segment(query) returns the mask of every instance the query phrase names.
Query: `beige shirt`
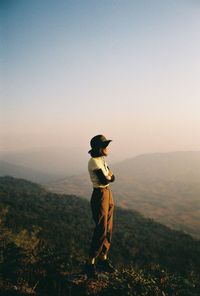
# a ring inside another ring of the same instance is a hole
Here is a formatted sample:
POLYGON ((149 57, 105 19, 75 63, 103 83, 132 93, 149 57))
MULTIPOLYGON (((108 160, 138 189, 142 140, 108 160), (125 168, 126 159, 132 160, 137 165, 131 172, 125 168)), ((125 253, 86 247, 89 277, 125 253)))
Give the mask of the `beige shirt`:
POLYGON ((88 163, 88 169, 90 176, 90 178, 94 188, 98 188, 99 187, 104 188, 109 186, 109 184, 105 185, 100 184, 99 180, 95 172, 95 170, 97 170, 101 169, 103 173, 106 177, 108 176, 109 172, 108 166, 104 158, 105 157, 94 157, 96 158, 91 157, 88 163))

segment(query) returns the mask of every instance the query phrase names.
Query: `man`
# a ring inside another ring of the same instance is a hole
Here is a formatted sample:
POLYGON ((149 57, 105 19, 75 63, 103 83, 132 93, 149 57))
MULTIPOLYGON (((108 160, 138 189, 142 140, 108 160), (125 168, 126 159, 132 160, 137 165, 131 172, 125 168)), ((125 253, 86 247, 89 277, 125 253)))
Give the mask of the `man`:
POLYGON ((112 236, 114 203, 113 200, 112 193, 109 187, 109 183, 114 181, 115 177, 105 161, 104 157, 108 155, 108 146, 111 141, 106 139, 104 135, 97 135, 91 139, 90 144, 92 149, 89 152, 91 157, 88 163, 88 169, 90 176, 91 181, 93 185, 93 191, 91 199, 91 207, 93 219, 95 223, 95 226, 92 239, 89 256, 89 259, 86 265, 86 272, 88 277, 92 277, 96 275, 96 260, 98 269, 108 272, 114 272, 114 268, 111 264, 108 258, 108 252, 110 248, 112 236))

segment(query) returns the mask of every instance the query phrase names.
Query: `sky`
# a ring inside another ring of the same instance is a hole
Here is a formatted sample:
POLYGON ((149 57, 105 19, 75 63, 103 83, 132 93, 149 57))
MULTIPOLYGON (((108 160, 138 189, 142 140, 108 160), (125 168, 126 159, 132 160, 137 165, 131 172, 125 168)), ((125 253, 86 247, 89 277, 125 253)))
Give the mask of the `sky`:
POLYGON ((94 135, 103 134, 109 139, 113 139, 112 146, 113 153, 119 157, 124 158, 144 153, 175 151, 200 150, 200 17, 200 0, 139 0, 53 0, 0 0, 0 77, 1 81, 0 92, 1 96, 0 127, 0 151, 28 150, 49 147, 78 147, 89 151, 89 141, 94 135))

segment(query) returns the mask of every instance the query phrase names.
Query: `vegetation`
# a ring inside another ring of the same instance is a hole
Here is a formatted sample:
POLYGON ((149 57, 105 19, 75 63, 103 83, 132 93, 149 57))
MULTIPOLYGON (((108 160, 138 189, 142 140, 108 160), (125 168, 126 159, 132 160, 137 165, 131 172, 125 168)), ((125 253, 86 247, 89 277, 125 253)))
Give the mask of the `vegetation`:
POLYGON ((0 295, 36 295, 40 296, 91 295, 99 296, 118 295, 134 295, 141 296, 145 295, 166 296, 174 295, 181 296, 194 296, 200 295, 200 242, 185 234, 168 228, 150 219, 146 219, 136 212, 116 208, 114 220, 114 232, 112 249, 110 256, 118 271, 112 275, 101 274, 97 280, 87 280, 82 270, 87 257, 93 225, 91 218, 90 205, 86 200, 74 196, 60 195, 45 191, 41 186, 22 179, 17 179, 10 177, 1 177, 0 183, 0 295))

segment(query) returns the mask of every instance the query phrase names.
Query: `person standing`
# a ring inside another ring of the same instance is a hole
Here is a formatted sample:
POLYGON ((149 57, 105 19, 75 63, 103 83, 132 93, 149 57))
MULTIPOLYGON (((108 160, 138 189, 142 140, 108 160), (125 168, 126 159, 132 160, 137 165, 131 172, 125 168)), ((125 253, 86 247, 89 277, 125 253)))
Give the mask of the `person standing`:
POLYGON ((115 181, 115 176, 110 169, 107 164, 104 157, 105 157, 109 154, 108 146, 112 140, 107 140, 105 136, 101 135, 97 135, 90 140, 91 149, 88 153, 92 156, 91 157, 88 163, 88 169, 91 181, 93 186, 93 190, 90 203, 91 204, 92 216, 95 223, 95 226, 91 243, 88 262, 87 260, 85 269, 88 276, 92 277, 96 275, 96 265, 99 270, 109 272, 114 272, 115 270, 108 258, 108 253, 110 248, 112 236, 113 222, 113 215, 114 205, 112 193, 109 186, 109 183, 115 181))

